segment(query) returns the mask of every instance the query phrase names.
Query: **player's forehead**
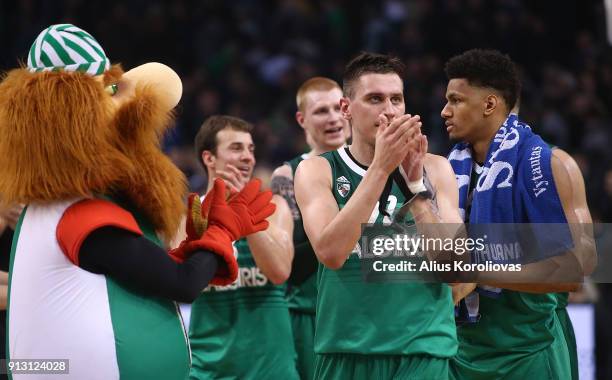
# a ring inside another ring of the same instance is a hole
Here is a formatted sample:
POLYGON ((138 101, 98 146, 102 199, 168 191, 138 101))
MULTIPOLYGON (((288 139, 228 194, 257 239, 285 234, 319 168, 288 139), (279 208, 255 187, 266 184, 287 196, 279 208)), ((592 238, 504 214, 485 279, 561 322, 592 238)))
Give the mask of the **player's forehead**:
POLYGON ((472 85, 469 82, 466 78, 454 78, 449 81, 447 86, 446 95, 447 98, 454 97, 469 97, 475 95, 484 89, 480 87, 472 85))
POLYGON ((233 144, 249 145, 253 145, 252 135, 249 132, 237 130, 229 128, 225 128, 217 133, 217 146, 229 146, 233 144))
POLYGON ((307 108, 310 109, 316 108, 322 106, 327 106, 339 104, 340 100, 342 97, 342 91, 338 88, 334 88, 327 90, 312 90, 307 93, 305 97, 306 105, 307 108))
POLYGON ((392 95, 403 94, 403 82, 397 73, 386 73, 382 74, 376 73, 365 73, 359 77, 355 84, 354 90, 357 97, 366 96, 369 94, 377 94, 392 95))

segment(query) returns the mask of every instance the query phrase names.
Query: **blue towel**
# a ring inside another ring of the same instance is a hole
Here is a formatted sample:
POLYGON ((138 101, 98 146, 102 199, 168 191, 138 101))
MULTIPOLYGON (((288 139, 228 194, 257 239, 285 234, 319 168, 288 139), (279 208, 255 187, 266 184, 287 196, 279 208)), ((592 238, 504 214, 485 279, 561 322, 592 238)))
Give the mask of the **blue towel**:
MULTIPOLYGON (((529 126, 518 121, 517 115, 511 114, 500 128, 489 148, 484 167, 473 193, 473 199, 469 222, 474 224, 485 223, 567 223, 552 175, 551 162, 552 150, 540 137, 532 132, 529 126)), ((456 175, 459 189, 459 206, 463 214, 466 206, 473 160, 471 149, 467 143, 460 143, 454 146, 448 158, 456 175)))
MULTIPOLYGON (((490 226, 486 233, 490 241, 500 243, 516 241, 517 236, 507 232, 513 227, 494 227, 492 223, 559 223, 553 227, 556 231, 553 235, 541 226, 534 226, 533 234, 537 241, 532 243, 538 246, 537 257, 521 257, 510 260, 506 258, 498 259, 502 262, 528 263, 564 253, 572 247, 571 236, 553 178, 551 164, 552 150, 538 135, 534 134, 529 126, 519 121, 516 115, 511 114, 499 129, 489 148, 482 172, 479 176, 472 197, 472 202, 469 218, 470 225, 479 225, 478 231, 470 230, 471 236, 483 236, 483 226, 490 226)), ((448 158, 457 178, 459 194, 459 205, 461 216, 466 220, 465 214, 470 190, 470 179, 473 163, 471 147, 466 143, 459 143, 454 146, 448 158)), ((476 290, 481 294, 497 298, 502 291, 498 288, 479 286, 476 290)), ((471 258, 476 262, 483 261, 476 251, 471 258)), ((470 321, 477 320, 476 315, 470 312, 470 321)))

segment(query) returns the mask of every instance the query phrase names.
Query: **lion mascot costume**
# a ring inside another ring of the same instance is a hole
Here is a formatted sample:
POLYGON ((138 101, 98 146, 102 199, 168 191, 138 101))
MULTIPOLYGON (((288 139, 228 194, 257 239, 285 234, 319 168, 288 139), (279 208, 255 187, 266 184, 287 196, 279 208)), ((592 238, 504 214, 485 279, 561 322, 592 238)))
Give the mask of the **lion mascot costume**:
MULTIPOLYGON (((238 269, 231 241, 267 228, 266 218, 274 212, 270 191, 260 191, 260 182, 253 180, 239 193, 228 194, 222 181, 218 180, 202 205, 194 194, 189 198, 186 221, 187 238, 174 250, 166 251, 185 214, 186 182, 183 175, 160 150, 160 140, 172 120, 172 110, 180 100, 183 85, 175 72, 163 64, 149 63, 125 72, 117 65, 111 65, 103 49, 91 35, 73 24, 51 25, 39 34, 28 53, 27 67, 15 69, 4 76, 0 85, 0 154, 4 160, 0 168, 0 193, 3 202, 26 204, 17 227, 11 253, 8 318, 8 359, 67 359, 66 379, 183 379, 188 377, 190 362, 189 345, 175 301, 192 302, 209 283, 223 285, 235 281, 238 269)), ((29 375, 14 372, 13 377, 25 378, 29 375)))

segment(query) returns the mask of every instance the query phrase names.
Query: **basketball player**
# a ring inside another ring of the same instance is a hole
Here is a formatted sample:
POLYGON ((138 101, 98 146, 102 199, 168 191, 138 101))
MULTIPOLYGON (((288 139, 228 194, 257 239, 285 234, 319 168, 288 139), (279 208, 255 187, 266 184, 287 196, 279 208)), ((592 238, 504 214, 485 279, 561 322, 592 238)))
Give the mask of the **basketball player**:
POLYGON ((272 189, 274 193, 282 195, 287 201, 292 211, 294 223, 292 232, 289 224, 284 225, 288 233, 292 234, 295 251, 291 274, 288 283, 287 295, 292 323, 295 346, 298 357, 298 370, 302 379, 313 379, 314 359, 315 312, 316 294, 316 273, 318 262, 303 227, 302 217, 295 200, 293 178, 298 165, 303 160, 342 147, 349 135, 348 122, 342 118, 340 110, 341 88, 335 81, 322 77, 313 77, 302 84, 297 92, 296 101, 297 107, 296 120, 306 133, 310 151, 294 158, 276 169, 272 177, 272 189))
POLYGON ((362 223, 388 221, 405 202, 409 210, 403 221, 417 224, 445 222, 456 223, 461 221, 458 211, 455 178, 447 159, 427 153, 427 139, 420 133, 421 123, 419 115, 405 114, 403 76, 403 65, 398 59, 385 55, 361 53, 346 66, 343 81, 342 116, 352 124, 352 145, 302 161, 295 174, 296 198, 302 214, 305 231, 321 264, 318 271, 315 348, 315 379, 390 379, 395 378, 444 379, 448 377, 449 361, 456 353, 457 345, 450 286, 443 283, 390 282, 368 283, 361 281, 360 255, 352 253, 360 236, 362 223))

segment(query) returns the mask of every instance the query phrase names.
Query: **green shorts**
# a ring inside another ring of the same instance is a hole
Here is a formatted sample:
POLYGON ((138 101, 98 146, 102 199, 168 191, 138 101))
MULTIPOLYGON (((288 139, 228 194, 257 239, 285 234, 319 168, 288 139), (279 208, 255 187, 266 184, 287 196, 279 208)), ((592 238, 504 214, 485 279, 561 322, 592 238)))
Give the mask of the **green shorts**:
POLYGON ((297 354, 297 369, 301 380, 312 380, 314 373, 314 344, 315 322, 315 314, 298 312, 290 310, 291 321, 295 346, 295 350, 297 354))
POLYGON ((346 380, 368 380, 372 379, 383 380, 399 379, 397 380, 447 380, 449 376, 449 360, 445 358, 437 358, 427 355, 370 355, 348 354, 318 354, 315 359, 315 379, 346 380))
POLYGON ((569 359, 571 370, 571 380, 579 380, 578 367, 578 362, 576 341, 573 326, 566 308, 561 308, 556 310, 557 316, 562 327, 564 333, 565 339, 567 346, 569 355, 569 359))
MULTIPOLYGON (((556 339, 553 343, 545 349, 529 354, 520 355, 512 354, 485 357, 481 360, 473 361, 462 359, 460 353, 451 360, 450 367, 450 379, 457 380, 489 380, 493 379, 516 380, 534 379, 551 380, 571 380, 571 374, 568 351, 564 339, 556 339)), ((461 344, 459 350, 461 351, 461 344)))

